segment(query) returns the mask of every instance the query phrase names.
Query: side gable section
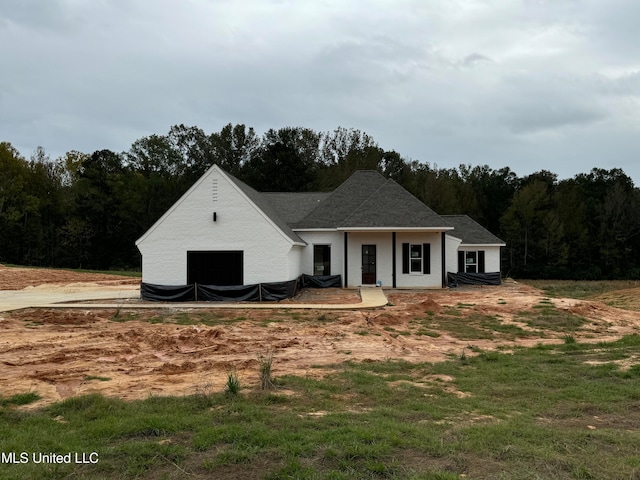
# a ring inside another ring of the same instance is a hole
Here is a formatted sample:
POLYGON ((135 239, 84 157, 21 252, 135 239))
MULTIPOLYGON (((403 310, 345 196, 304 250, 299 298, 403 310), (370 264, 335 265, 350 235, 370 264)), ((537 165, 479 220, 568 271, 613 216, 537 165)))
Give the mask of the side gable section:
POLYGON ((256 204, 259 194, 254 191, 257 198, 251 198, 239 184, 249 189, 246 185, 226 173, 215 164, 141 237, 135 243, 140 248, 151 239, 160 237, 164 240, 172 239, 186 241, 195 237, 200 237, 215 243, 218 230, 231 224, 243 230, 244 226, 255 232, 260 231, 260 225, 256 224, 256 220, 265 227, 276 231, 281 238, 291 245, 304 245, 303 241, 284 224, 279 224, 277 217, 272 214, 273 218, 256 204), (243 225, 248 224, 251 216, 252 225, 243 225), (216 217, 214 222, 214 211, 216 217))
POLYGON ((247 185, 229 174, 224 173, 231 181, 235 186, 237 190, 243 194, 247 199, 251 201, 254 207, 257 208, 270 223, 277 228, 295 244, 300 245, 305 245, 305 242, 301 240, 299 236, 293 232, 289 226, 278 214, 271 203, 265 198, 264 194, 257 191, 247 185))
POLYGON ((470 217, 466 215, 443 215, 442 217, 446 219, 448 223, 454 225, 454 231, 449 233, 455 237, 460 239, 463 245, 481 245, 504 246, 507 244, 470 217))

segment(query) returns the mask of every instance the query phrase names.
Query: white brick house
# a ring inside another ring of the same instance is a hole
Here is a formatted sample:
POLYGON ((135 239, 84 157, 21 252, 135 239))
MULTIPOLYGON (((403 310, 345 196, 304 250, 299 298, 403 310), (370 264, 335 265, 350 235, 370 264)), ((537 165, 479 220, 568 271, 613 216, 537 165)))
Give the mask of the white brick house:
POLYGON ((161 285, 209 284, 214 285, 241 285, 292 280, 302 275, 340 275, 344 287, 379 284, 390 287, 425 287, 440 288, 447 285, 447 273, 481 274, 500 271, 500 247, 505 244, 467 216, 439 216, 395 182, 374 171, 357 171, 332 193, 259 193, 214 165, 135 243, 142 254, 143 283, 161 285))

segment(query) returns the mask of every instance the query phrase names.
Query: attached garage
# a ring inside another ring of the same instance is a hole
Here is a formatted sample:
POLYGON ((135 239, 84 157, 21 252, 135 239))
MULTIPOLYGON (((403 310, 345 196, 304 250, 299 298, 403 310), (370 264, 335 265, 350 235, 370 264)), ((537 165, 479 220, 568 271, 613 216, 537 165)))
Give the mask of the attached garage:
POLYGON ((243 285, 244 281, 243 267, 244 263, 244 251, 187 251, 187 284, 195 284, 225 286, 230 286, 243 285))
POLYGON ((299 276, 301 251, 307 245, 276 214, 264 198, 256 191, 214 166, 204 175, 136 242, 142 256, 142 281, 147 284, 171 286, 192 285, 213 285, 224 287, 293 280, 299 276))

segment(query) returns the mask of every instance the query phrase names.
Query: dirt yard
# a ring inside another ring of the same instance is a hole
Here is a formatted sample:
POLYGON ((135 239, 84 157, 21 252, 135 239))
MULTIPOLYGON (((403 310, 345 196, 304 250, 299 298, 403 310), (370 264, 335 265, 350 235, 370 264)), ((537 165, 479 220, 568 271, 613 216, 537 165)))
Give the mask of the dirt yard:
MULTIPOLYGON (((537 289, 508 280, 503 286, 434 291, 385 290, 390 306, 370 311, 213 309, 197 310, 180 309, 134 310, 125 306, 111 310, 66 310, 28 309, 0 314, 0 392, 4 396, 33 391, 42 397, 32 408, 73 396, 96 392, 127 399, 139 399, 154 395, 177 395, 222 391, 229 371, 237 372, 243 387, 254 387, 258 381, 258 356, 273 352, 273 376, 293 375, 319 377, 331 370, 333 364, 349 360, 357 362, 400 358, 412 362, 436 362, 476 351, 562 341, 568 331, 560 329, 542 330, 523 321, 520 314, 548 304, 561 312, 580 316, 585 321, 570 333, 579 341, 613 340, 630 333, 640 333, 640 313, 609 307, 605 303, 567 299, 548 299, 537 289)), ((50 283, 53 289, 63 284, 83 282, 136 282, 129 278, 47 270, 0 268, 0 291, 50 283)), ((357 292, 334 289, 306 291, 301 301, 309 303, 349 303, 358 301, 357 292)))
POLYGON ((86 273, 62 270, 31 268, 17 268, 13 267, 9 268, 0 265, 0 290, 17 290, 42 285, 66 285, 76 283, 95 283, 103 285, 118 285, 139 284, 141 279, 137 278, 102 274, 86 273))

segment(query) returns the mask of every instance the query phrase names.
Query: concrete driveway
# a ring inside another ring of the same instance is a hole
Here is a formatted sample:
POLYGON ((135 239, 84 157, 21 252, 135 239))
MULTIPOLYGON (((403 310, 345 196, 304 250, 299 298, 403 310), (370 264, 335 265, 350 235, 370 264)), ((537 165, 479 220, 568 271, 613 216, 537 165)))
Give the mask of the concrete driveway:
MULTIPOLYGON (((68 285, 64 286, 52 285, 43 285, 36 287, 30 287, 20 290, 0 290, 0 312, 36 307, 49 307, 53 305, 59 308, 64 307, 64 302, 84 302, 92 300, 110 300, 114 306, 118 306, 118 300, 136 298, 140 296, 139 286, 135 285, 106 286, 92 285, 68 285)), ((84 304, 85 309, 92 304, 84 304)))
POLYGON ((223 308, 244 309, 249 308, 272 309, 324 309, 329 310, 374 308, 386 305, 388 301, 381 288, 360 288, 361 303, 351 304, 283 304, 276 302, 252 303, 229 303, 205 302, 187 303, 147 302, 122 304, 125 299, 140 298, 139 286, 135 285, 107 286, 70 285, 62 286, 43 285, 36 287, 28 287, 22 290, 6 290, 0 291, 0 312, 30 308, 120 308, 135 309, 146 308, 150 309, 169 308, 223 308), (96 303, 95 300, 108 300, 108 302, 96 303), (84 303, 89 301, 93 303, 84 303))

